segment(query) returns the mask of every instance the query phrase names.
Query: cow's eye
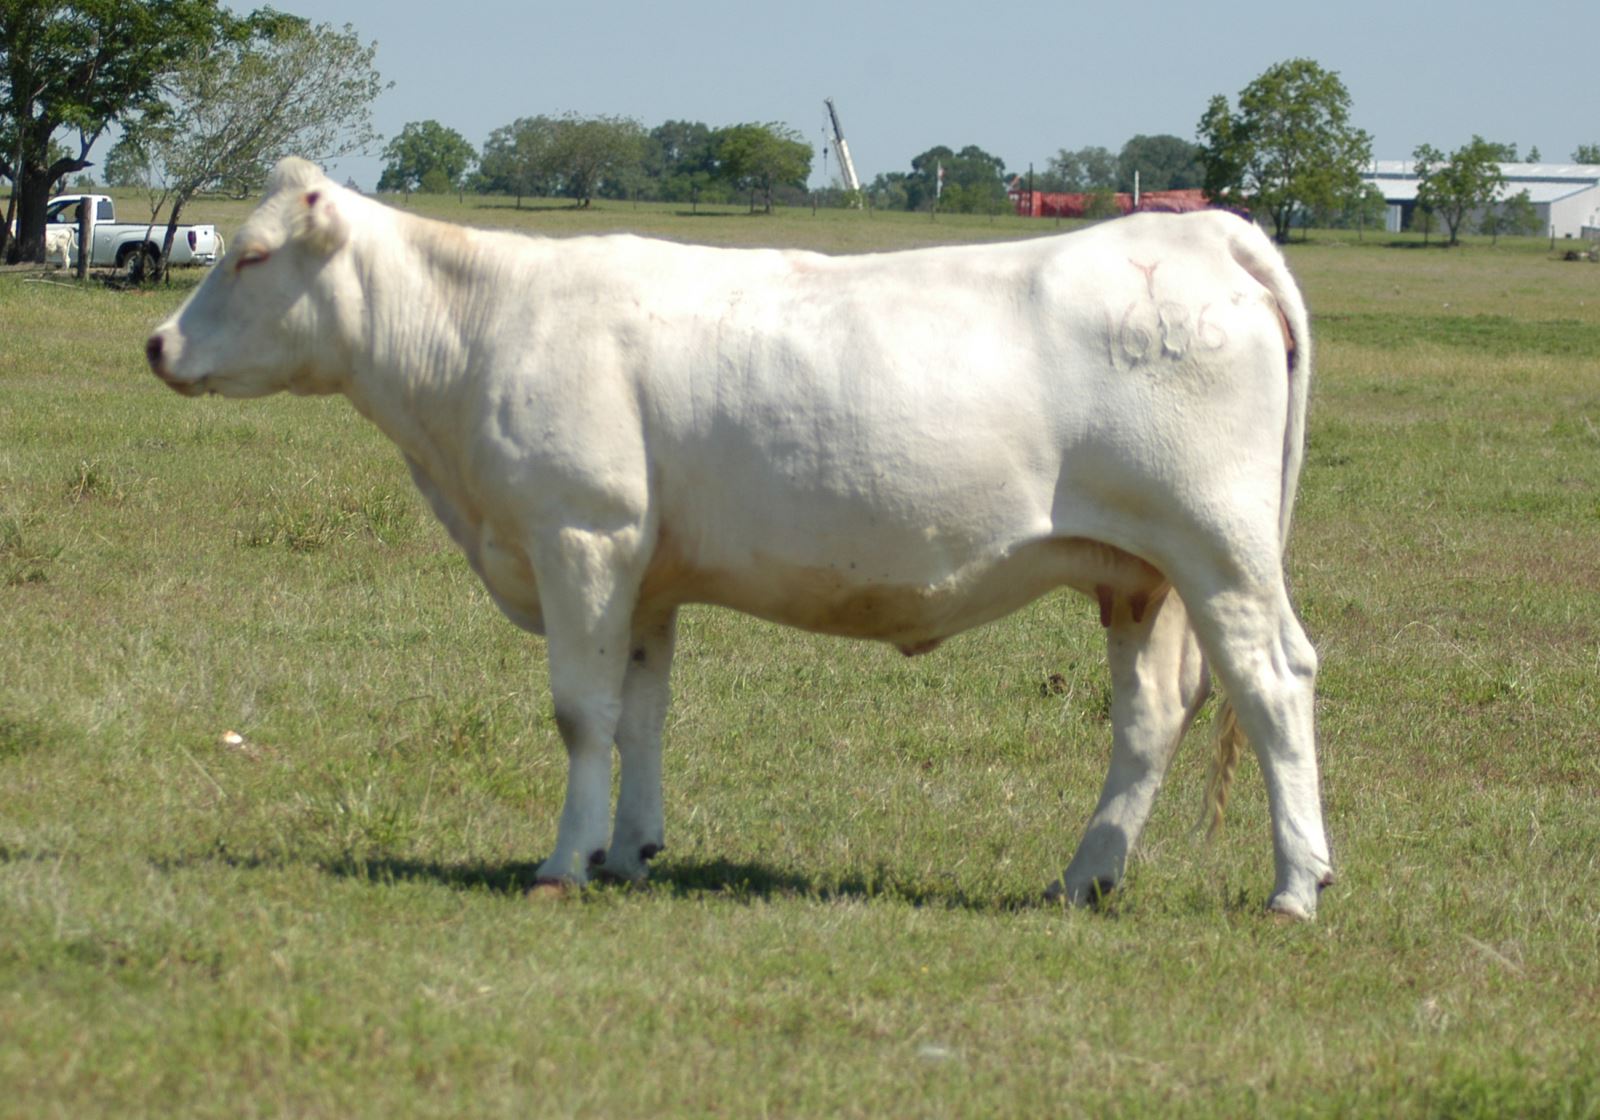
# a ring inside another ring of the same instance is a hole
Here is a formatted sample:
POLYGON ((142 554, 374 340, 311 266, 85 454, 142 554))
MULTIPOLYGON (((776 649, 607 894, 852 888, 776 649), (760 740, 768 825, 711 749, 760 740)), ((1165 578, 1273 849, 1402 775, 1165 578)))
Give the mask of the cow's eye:
POLYGON ((263 263, 269 258, 270 253, 264 250, 247 249, 241 252, 238 256, 234 266, 235 271, 241 271, 248 267, 263 263))

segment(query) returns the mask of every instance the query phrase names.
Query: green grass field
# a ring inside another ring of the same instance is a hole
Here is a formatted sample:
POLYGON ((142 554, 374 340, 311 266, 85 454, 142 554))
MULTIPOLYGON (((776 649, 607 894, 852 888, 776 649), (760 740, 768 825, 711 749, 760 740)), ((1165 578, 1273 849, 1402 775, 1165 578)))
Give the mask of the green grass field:
MULTIPOLYGON (((1093 604, 1062 594, 912 661, 887 648, 814 637, 703 608, 685 612, 668 735, 668 846, 649 889, 600 887, 557 901, 523 893, 553 841, 566 764, 546 693, 543 646, 503 621, 417 497, 393 448, 339 400, 183 401, 144 370, 141 340, 194 280, 133 294, 0 274, 0 1117, 788 1116, 1600 1117, 1600 267, 1560 262, 1543 241, 1421 250, 1323 233, 1289 251, 1316 318, 1318 378, 1290 567, 1296 599, 1322 658, 1318 720, 1328 820, 1339 874, 1314 925, 1280 926, 1262 912, 1273 874, 1264 795, 1252 761, 1241 768, 1226 834, 1211 846, 1196 837, 1206 728, 1182 752, 1126 883, 1103 913, 1064 911, 1038 901, 1071 852, 1105 774, 1108 685, 1093 604)), ((680 239, 853 250, 1052 232, 1051 222, 875 214, 685 215, 669 208, 514 209, 434 201, 442 217, 556 233, 630 227, 680 239)), ((191 215, 233 229, 246 207, 215 203, 191 215)))

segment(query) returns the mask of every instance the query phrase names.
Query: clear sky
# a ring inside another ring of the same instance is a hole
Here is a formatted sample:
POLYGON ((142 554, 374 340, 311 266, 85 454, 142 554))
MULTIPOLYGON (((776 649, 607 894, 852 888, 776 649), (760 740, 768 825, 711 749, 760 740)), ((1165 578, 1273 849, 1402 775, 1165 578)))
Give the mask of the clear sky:
MULTIPOLYGON (((353 25, 365 41, 377 40, 377 68, 394 86, 375 104, 375 125, 388 138, 412 120, 436 119, 480 147, 490 131, 519 117, 566 112, 631 116, 648 128, 673 118, 723 125, 748 121, 786 122, 820 148, 824 139, 824 97, 834 97, 861 179, 908 169, 911 158, 935 145, 979 145, 1017 172, 1044 165, 1057 150, 1095 145, 1117 150, 1133 135, 1167 133, 1190 139, 1211 95, 1237 92, 1274 62, 1305 56, 1340 74, 1352 96, 1355 124, 1371 133, 1376 158, 1407 158, 1420 142, 1448 151, 1478 134, 1563 163, 1579 143, 1600 142, 1600 111, 1590 50, 1600 21, 1594 0, 1554 0, 1525 8, 1495 0, 1238 4, 1169 0, 1024 2, 821 0, 691 0, 685 3, 481 0, 274 0, 273 6, 323 22, 353 25)), ((377 154, 338 163, 331 171, 370 189, 383 165, 377 154)), ((824 183, 821 156, 814 160, 813 183, 824 183)), ((228 0, 237 11, 258 5, 228 0)))

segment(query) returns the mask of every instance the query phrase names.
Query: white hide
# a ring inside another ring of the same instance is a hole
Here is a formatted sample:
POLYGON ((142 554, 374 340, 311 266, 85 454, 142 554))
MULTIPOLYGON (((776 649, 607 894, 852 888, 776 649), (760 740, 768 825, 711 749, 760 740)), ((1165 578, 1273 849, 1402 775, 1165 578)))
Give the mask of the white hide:
POLYGON ((1264 768, 1273 816, 1277 911, 1309 917, 1330 874, 1313 746, 1312 685, 1317 662, 1285 595, 1281 559, 1299 467, 1310 361, 1307 313, 1279 254, 1256 228, 1226 213, 1135 216, 1062 237, 862 256, 695 247, 620 235, 551 240, 427 223, 339 188, 302 161, 286 161, 225 259, 147 345, 153 371, 182 394, 342 393, 400 447, 420 490, 511 620, 547 637, 556 717, 570 756, 569 790, 545 878, 582 883, 593 867, 635 879, 662 844, 660 751, 677 606, 712 603, 823 633, 881 640, 913 654, 1064 585, 1098 601, 1114 682, 1112 763, 1100 802, 1055 894, 1087 902, 1119 882, 1175 748, 1217 673, 1264 768), (615 824, 607 822, 613 744, 622 756, 615 824))
POLYGON ((77 252, 78 237, 77 228, 69 226, 47 226, 45 233, 45 253, 47 262, 58 257, 62 268, 70 267, 73 254, 77 252))

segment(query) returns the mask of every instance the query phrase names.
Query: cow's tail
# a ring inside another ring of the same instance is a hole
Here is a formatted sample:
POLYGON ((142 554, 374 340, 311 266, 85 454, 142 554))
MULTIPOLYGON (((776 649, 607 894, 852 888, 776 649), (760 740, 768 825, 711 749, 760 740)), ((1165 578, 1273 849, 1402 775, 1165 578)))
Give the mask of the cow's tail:
MULTIPOLYGON (((1308 313, 1298 288, 1280 252, 1256 226, 1239 222, 1229 241, 1234 260, 1262 285, 1272 300, 1283 334, 1288 391, 1281 470, 1280 555, 1287 547, 1294 502, 1304 455, 1307 410, 1311 372, 1311 338, 1308 313)), ((1232 779, 1247 741, 1230 699, 1224 694, 1216 716, 1213 754, 1207 777, 1201 823, 1210 838, 1221 830, 1232 779)))

